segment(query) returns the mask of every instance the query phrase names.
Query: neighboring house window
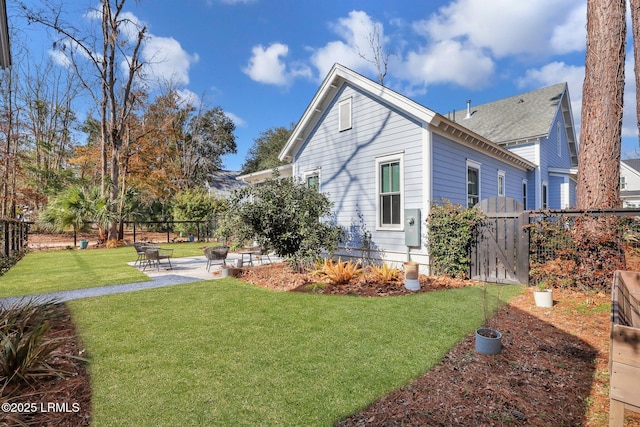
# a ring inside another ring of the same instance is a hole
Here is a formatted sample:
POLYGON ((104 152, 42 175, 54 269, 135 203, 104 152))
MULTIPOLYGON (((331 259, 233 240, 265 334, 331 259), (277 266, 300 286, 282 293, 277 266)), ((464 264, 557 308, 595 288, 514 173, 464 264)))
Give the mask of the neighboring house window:
POLYGON ((620 188, 621 190, 625 190, 627 189, 627 185, 626 178, 625 176, 621 176, 620 179, 620 188))
POLYGON ((543 182, 542 187, 542 209, 547 209, 548 207, 548 184, 545 182, 543 182))
POLYGON ((402 228, 402 160, 402 156, 384 156, 386 157, 376 159, 378 190, 378 225, 382 228, 402 228))
POLYGON ((339 131, 344 131, 352 128, 352 100, 350 97, 339 102, 339 131))
POLYGON ((523 179, 522 182, 522 200, 524 208, 525 209, 527 209, 528 197, 527 198, 528 192, 528 181, 525 179, 523 179))
POLYGON ((498 189, 498 196, 504 197, 505 195, 505 172, 500 170, 498 172, 498 179, 497 183, 498 189))
POLYGON ((556 125, 557 131, 557 154, 560 158, 562 155, 562 145, 561 130, 561 126, 560 122, 557 122, 557 127, 556 125))
POLYGON ((320 171, 318 170, 314 170, 305 173, 305 179, 307 187, 312 188, 314 188, 318 190, 320 189, 320 171))
POLYGON ((467 159, 467 206, 470 208, 476 205, 480 200, 480 163, 475 162, 467 159))

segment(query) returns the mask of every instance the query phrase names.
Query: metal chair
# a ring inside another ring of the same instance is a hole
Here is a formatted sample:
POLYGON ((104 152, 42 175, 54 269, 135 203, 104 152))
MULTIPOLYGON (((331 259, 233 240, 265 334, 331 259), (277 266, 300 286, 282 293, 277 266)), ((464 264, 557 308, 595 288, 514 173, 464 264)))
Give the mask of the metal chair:
POLYGON ((156 266, 158 272, 160 269, 160 264, 161 260, 167 260, 170 269, 173 269, 170 260, 173 253, 173 249, 164 249, 157 247, 145 247, 145 256, 146 262, 142 271, 146 270, 146 266, 156 266))
POLYGON ((229 247, 225 246, 212 246, 204 248, 204 253, 207 260, 207 271, 210 271, 210 267, 211 265, 220 263, 222 266, 226 266, 226 258, 228 254, 229 247))
POLYGON ((137 254, 137 258, 134 264, 134 266, 138 265, 142 265, 146 262, 145 253, 145 249, 150 248, 157 248, 158 246, 154 244, 147 242, 134 242, 133 245, 135 249, 137 254))

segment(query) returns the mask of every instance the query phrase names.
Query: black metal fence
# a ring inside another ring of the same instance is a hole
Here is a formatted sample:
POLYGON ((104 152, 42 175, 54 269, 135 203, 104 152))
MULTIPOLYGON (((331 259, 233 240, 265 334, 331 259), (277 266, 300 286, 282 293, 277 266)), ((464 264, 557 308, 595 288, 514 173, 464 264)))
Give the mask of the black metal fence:
POLYGON ((572 286, 591 289, 610 289, 612 277, 616 269, 640 270, 640 209, 602 209, 600 210, 563 210, 531 212, 529 226, 530 236, 530 283, 554 286, 572 286))
POLYGON ((0 219, 0 274, 2 274, 9 268, 23 255, 27 248, 27 244, 29 228, 29 224, 18 220, 6 218, 0 219))
POLYGON ((208 241, 215 238, 214 233, 217 227, 217 220, 207 220, 205 221, 153 221, 125 222, 125 241, 129 235, 133 242, 144 240, 149 240, 147 236, 151 233, 161 233, 166 236, 166 243, 178 241, 208 241))

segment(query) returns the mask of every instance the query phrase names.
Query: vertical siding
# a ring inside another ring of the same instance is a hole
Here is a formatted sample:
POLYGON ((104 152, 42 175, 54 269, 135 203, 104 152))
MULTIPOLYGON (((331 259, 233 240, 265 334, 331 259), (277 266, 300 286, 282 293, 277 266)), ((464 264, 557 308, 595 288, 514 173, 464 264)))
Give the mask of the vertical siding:
POLYGON ((505 195, 518 200, 522 200, 522 179, 527 178, 527 172, 506 164, 486 154, 448 139, 442 135, 434 134, 432 145, 433 149, 433 202, 440 203, 443 198, 448 200, 455 204, 466 206, 467 200, 466 171, 466 159, 480 163, 480 198, 484 199, 498 195, 498 170, 505 171, 505 195))
POLYGON ((325 112, 317 127, 312 132, 296 158, 296 173, 301 177, 306 170, 320 169, 322 192, 327 194, 333 202, 337 222, 348 229, 350 246, 357 247, 361 244, 359 237, 365 232, 371 233, 373 248, 395 251, 405 251, 404 231, 376 230, 376 157, 403 153, 403 169, 404 191, 401 209, 424 208, 422 197, 422 125, 396 110, 391 109, 350 85, 345 84, 325 112), (352 97, 352 129, 338 133, 338 100, 352 97))

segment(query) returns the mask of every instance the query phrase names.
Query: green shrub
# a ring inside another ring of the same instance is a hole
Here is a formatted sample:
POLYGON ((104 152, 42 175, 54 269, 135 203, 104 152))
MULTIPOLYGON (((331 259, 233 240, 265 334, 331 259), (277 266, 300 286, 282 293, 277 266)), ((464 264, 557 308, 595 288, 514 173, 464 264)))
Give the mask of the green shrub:
POLYGON ((62 372, 54 368, 49 364, 48 360, 65 341, 62 339, 48 338, 47 334, 51 327, 51 322, 63 315, 63 306, 53 302, 42 304, 38 304, 31 300, 25 303, 20 302, 0 311, 0 381, 5 384, 18 379, 25 381, 42 376, 61 375, 62 372))
POLYGON ((334 253, 340 241, 344 239, 344 229, 333 222, 331 209, 332 203, 326 195, 300 181, 293 178, 280 178, 276 170, 275 177, 257 185, 250 185, 234 192, 228 212, 218 231, 224 229, 227 233, 222 233, 224 238, 233 231, 236 240, 256 241, 259 245, 271 249, 279 256, 287 258, 295 269, 300 270, 311 265, 324 251, 329 254, 334 253))
POLYGON ((474 208, 466 209, 459 205, 455 205, 446 199, 442 205, 433 204, 427 220, 428 234, 427 240, 430 255, 431 271, 435 274, 440 274, 458 278, 468 278, 471 260, 470 255, 470 250, 478 229, 482 224, 485 218, 482 212, 474 208))

